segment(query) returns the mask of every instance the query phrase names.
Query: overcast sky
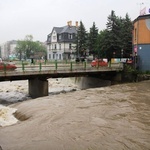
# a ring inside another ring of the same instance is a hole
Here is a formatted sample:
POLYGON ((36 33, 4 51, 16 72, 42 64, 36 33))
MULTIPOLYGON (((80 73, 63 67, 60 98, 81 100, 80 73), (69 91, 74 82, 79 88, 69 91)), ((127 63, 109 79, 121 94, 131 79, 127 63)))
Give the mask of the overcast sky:
POLYGON ((94 21, 99 30, 102 30, 106 28, 107 18, 110 14, 113 9, 117 16, 125 17, 125 14, 128 13, 131 20, 136 19, 139 15, 140 8, 147 7, 147 14, 148 12, 148 8, 150 8, 150 4, 149 0, 0 0, 0 44, 1 44, 7 41, 14 40, 23 40, 26 35, 32 35, 35 41, 38 40, 42 42, 46 41, 47 35, 51 32, 53 27, 59 27, 67 25, 67 21, 71 20, 74 25, 76 21, 82 21, 87 31, 92 25, 94 21))

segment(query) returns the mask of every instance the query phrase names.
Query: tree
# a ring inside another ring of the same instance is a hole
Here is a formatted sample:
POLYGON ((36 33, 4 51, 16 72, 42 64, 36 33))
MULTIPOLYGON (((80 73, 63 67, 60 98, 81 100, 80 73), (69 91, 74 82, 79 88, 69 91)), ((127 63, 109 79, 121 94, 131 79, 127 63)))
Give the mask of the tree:
POLYGON ((107 41, 108 34, 107 36, 108 33, 106 29, 101 31, 100 31, 97 38, 96 44, 96 48, 95 55, 96 55, 100 58, 106 58, 107 57, 106 53, 108 48, 109 48, 109 44, 107 44, 108 40, 107 41))
POLYGON ((107 33, 107 38, 108 42, 106 43, 109 43, 109 48, 108 46, 107 53, 109 58, 114 57, 118 57, 119 55, 121 40, 120 42, 121 36, 120 38, 121 34, 120 35, 121 31, 121 23, 119 17, 116 16, 114 11, 111 11, 111 15, 108 16, 108 21, 106 25, 108 34, 107 33), (115 54, 115 56, 112 55, 115 54))
POLYGON ((81 20, 80 22, 80 26, 78 27, 77 34, 77 39, 76 43, 77 47, 77 57, 81 56, 85 56, 85 51, 87 47, 87 33, 85 28, 81 20))
POLYGON ((88 44, 89 54, 91 54, 95 55, 96 45, 98 34, 98 30, 95 24, 95 22, 93 22, 93 25, 90 29, 90 31, 88 35, 88 44))
POLYGON ((17 55, 18 53, 18 57, 21 61, 21 59, 28 59, 34 55, 34 53, 39 52, 44 52, 46 56, 46 48, 43 44, 38 41, 34 42, 33 40, 33 36, 31 35, 27 35, 24 40, 20 40, 17 42, 16 51, 17 55))
POLYGON ((108 16, 108 20, 106 25, 107 29, 99 33, 98 40, 96 46, 97 44, 97 53, 98 53, 103 56, 106 56, 109 60, 113 57, 121 58, 122 57, 129 57, 132 51, 132 30, 132 23, 127 13, 125 18, 123 18, 116 16, 114 10, 113 12, 112 10, 111 15, 108 16), (99 52, 98 50, 99 48, 99 52), (104 51, 105 49, 105 53, 104 51))
POLYGON ((122 38, 122 42, 123 56, 126 57, 130 57, 130 55, 132 52, 132 33, 133 25, 131 19, 130 19, 128 14, 127 13, 125 17, 122 21, 122 27, 121 32, 122 30, 121 34, 122 32, 121 40, 122 38))

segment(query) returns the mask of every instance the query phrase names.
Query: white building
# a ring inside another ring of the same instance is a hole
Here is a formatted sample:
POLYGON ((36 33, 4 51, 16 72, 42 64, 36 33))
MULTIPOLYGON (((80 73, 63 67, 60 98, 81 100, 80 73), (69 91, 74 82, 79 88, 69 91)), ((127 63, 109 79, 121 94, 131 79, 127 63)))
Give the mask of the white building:
POLYGON ((76 54, 76 46, 75 41, 76 43, 76 39, 78 23, 77 21, 73 27, 72 22, 73 21, 69 21, 67 25, 63 27, 55 27, 53 28, 51 33, 47 36, 47 59, 52 60, 63 60, 68 59, 75 58, 76 54))

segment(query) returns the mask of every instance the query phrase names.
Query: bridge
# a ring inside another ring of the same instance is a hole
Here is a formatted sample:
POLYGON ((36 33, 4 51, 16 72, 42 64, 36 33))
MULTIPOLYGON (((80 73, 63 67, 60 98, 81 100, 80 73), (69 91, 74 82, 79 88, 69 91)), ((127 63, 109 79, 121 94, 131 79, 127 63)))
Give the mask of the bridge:
POLYGON ((122 71, 123 67, 124 66, 120 63, 114 65, 111 64, 107 67, 103 67, 99 66, 95 67, 91 67, 90 64, 86 63, 81 63, 75 64, 77 63, 62 64, 40 65, 42 64, 36 65, 31 65, 33 66, 27 65, 18 65, 16 70, 12 71, 5 71, 7 70, 0 71, 0 81, 7 81, 24 80, 28 80, 29 90, 29 95, 34 98, 35 98, 48 95, 48 78, 62 78, 69 77, 92 76, 97 76, 111 74, 115 73, 119 71, 122 71))

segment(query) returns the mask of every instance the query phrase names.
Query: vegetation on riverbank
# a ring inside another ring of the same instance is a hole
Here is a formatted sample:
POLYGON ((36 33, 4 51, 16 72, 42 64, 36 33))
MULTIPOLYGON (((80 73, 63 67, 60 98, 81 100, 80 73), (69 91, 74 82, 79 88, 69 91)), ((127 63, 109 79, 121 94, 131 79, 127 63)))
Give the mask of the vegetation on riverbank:
POLYGON ((136 82, 146 80, 150 80, 150 71, 146 70, 148 71, 140 71, 136 69, 132 66, 127 64, 124 65, 123 77, 123 81, 136 82))

